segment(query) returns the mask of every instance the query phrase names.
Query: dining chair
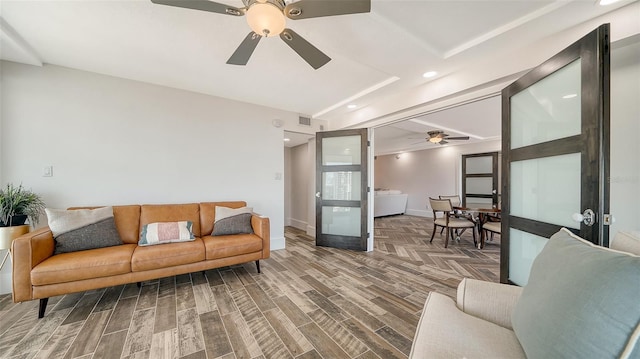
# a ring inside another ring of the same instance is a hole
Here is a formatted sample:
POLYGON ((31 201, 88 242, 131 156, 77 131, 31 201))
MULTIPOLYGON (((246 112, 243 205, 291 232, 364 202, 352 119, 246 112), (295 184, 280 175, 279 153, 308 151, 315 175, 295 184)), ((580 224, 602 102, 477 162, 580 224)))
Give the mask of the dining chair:
MULTIPOLYGON (((451 201, 452 207, 456 207, 461 205, 461 201, 460 196, 456 195, 439 195, 439 199, 448 199, 451 201)), ((456 217, 461 218, 465 218, 472 221, 474 220, 472 215, 468 213, 465 213, 459 210, 458 210, 453 209, 452 214, 456 217)), ((444 229, 443 227, 440 232, 440 234, 442 234, 444 229)))
POLYGON ((452 237, 454 229, 459 237, 466 229, 471 228, 474 241, 474 246, 477 245, 475 230, 476 224, 469 219, 456 217, 453 213, 453 206, 450 199, 438 199, 429 197, 429 202, 433 212, 434 223, 433 230, 430 242, 432 242, 436 231, 436 227, 441 227, 446 230, 445 243, 445 248, 447 248, 450 234, 452 237))
POLYGON ((440 194, 439 199, 449 199, 453 207, 460 206, 461 202, 460 197, 457 195, 441 195, 440 194))
POLYGON ((495 233, 500 234, 501 234, 501 222, 498 217, 498 220, 490 220, 483 224, 482 229, 485 233, 484 235, 486 239, 488 237, 487 236, 490 232, 490 240, 494 240, 493 239, 495 233))

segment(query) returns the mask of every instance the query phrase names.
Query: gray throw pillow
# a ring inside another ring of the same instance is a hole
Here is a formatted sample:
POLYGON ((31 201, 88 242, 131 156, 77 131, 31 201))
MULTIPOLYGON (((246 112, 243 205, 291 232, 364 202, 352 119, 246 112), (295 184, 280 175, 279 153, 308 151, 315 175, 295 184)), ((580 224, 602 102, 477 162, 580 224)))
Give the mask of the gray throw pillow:
POLYGON ((551 237, 533 263, 528 283, 524 288, 512 314, 512 324, 514 331, 528 358, 638 358, 638 338, 640 334, 640 257, 597 246, 581 239, 564 228, 551 237))
POLYGON ((254 232, 251 225, 251 221, 252 213, 244 213, 222 219, 215 222, 213 231, 212 236, 230 235, 237 234, 250 234, 254 232))
POLYGON ((100 221, 65 233, 55 237, 55 247, 54 254, 66 253, 84 250, 100 248, 119 245, 123 243, 119 235, 115 223, 114 216, 100 221))

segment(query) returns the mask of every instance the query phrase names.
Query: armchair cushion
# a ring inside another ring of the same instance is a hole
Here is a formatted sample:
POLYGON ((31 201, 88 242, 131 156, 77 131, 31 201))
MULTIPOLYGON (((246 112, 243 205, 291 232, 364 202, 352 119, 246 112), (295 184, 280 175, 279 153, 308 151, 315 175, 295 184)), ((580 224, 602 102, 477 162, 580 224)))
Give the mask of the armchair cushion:
POLYGON ((640 306, 637 301, 640 296, 640 257, 630 254, 596 246, 563 229, 551 237, 533 263, 529 279, 515 307, 512 317, 513 328, 527 356, 533 358, 586 357, 609 358, 627 358, 638 354, 637 342, 640 335, 640 306))
POLYGON ((457 291, 457 305, 459 309, 466 313, 499 325, 508 329, 512 329, 511 322, 511 315, 517 301, 522 291, 521 287, 466 278, 460 282, 457 291))
POLYGON ((459 310, 452 299, 436 292, 431 292, 427 298, 414 338, 409 358, 419 359, 426 358, 524 358, 525 356, 519 343, 513 331, 493 323, 465 313, 459 310))

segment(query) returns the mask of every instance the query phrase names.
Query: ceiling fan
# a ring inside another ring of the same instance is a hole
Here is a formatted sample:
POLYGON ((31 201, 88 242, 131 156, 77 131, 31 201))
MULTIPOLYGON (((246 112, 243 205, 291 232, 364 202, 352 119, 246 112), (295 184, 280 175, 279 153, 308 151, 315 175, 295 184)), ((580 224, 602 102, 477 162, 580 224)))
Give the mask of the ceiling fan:
POLYGON ((469 140, 470 136, 449 137, 449 135, 439 130, 434 130, 428 132, 429 137, 425 139, 431 143, 443 145, 449 142, 446 140, 469 140))
POLYGON ((245 6, 241 8, 226 5, 206 0, 152 0, 152 3, 205 11, 234 16, 246 16, 251 31, 228 60, 226 64, 246 65, 261 38, 278 36, 316 70, 332 60, 294 31, 286 27, 286 18, 293 20, 330 16, 370 12, 371 0, 331 0, 327 1, 309 0, 303 0, 287 3, 283 0, 242 0, 245 6))

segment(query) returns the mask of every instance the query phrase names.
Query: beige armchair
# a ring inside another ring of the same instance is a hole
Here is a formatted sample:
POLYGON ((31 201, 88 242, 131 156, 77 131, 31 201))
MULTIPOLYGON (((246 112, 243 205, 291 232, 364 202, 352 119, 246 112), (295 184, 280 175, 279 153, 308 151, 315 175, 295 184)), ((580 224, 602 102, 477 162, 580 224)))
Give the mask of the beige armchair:
POLYGON ((640 354, 640 308, 637 304, 640 288, 637 276, 640 265, 640 232, 618 233, 611 246, 614 251, 569 238, 569 231, 563 230, 554 235, 558 241, 549 246, 551 239, 536 260, 544 256, 537 267, 535 261, 526 288, 465 278, 458 285, 456 302, 444 295, 432 291, 428 296, 418 324, 409 358, 523 358, 530 357, 561 358, 638 358, 640 354), (533 308, 526 317, 527 304, 534 303, 533 308), (580 252, 579 256, 566 256, 567 252, 580 252), (603 274, 594 277, 593 272, 603 274), (612 269, 614 274, 605 272, 612 269))

